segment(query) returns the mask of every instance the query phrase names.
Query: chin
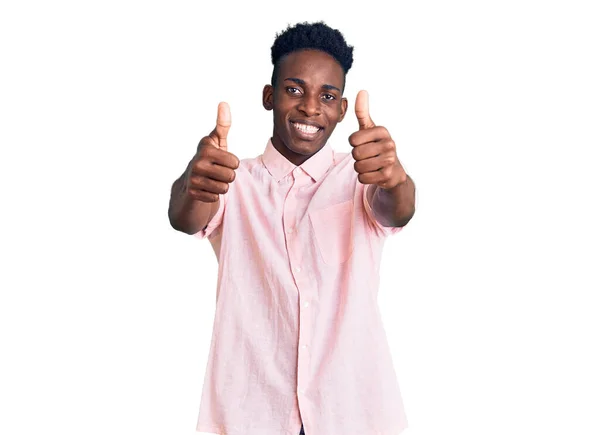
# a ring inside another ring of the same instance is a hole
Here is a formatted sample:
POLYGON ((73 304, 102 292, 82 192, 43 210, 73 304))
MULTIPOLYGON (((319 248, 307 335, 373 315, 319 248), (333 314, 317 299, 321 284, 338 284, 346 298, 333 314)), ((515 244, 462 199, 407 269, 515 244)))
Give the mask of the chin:
POLYGON ((301 141, 297 142, 292 140, 289 144, 288 149, 297 154, 306 156, 310 156, 316 154, 326 143, 313 143, 306 141, 301 141))

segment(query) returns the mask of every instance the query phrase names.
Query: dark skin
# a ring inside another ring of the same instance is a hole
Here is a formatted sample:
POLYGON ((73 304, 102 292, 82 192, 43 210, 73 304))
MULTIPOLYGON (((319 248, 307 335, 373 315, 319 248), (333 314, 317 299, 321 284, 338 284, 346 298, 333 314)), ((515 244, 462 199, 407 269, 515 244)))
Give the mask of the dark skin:
POLYGON ((263 106, 268 110, 273 110, 273 119, 274 123, 272 141, 274 147, 293 164, 299 166, 319 151, 326 143, 338 123, 343 120, 348 106, 348 100, 341 95, 345 80, 343 70, 333 58, 324 52, 313 50, 305 50, 288 54, 280 60, 278 75, 274 85, 265 85, 263 92, 263 106), (320 129, 315 138, 302 138, 298 136, 292 122, 315 125, 320 129))
MULTIPOLYGON (((288 54, 280 60, 279 70, 274 85, 266 85, 263 90, 263 107, 273 111, 273 134, 271 139, 274 147, 293 164, 299 166, 323 148, 339 122, 344 119, 348 105, 347 99, 342 96, 345 83, 345 76, 342 68, 332 56, 317 50, 303 50, 288 54)), ((387 227, 405 226, 413 216, 415 208, 415 187, 413 181, 405 172, 397 157, 395 144, 386 128, 374 124, 370 117, 366 91, 360 91, 357 97, 355 110, 360 129, 349 137, 349 141, 353 148, 352 153, 359 182, 369 185, 368 198, 377 220, 387 227)), ((172 227, 187 234, 193 234, 204 228, 216 213, 219 205, 219 195, 227 192, 229 185, 235 178, 235 170, 239 165, 239 159, 227 151, 227 134, 232 122, 227 103, 220 103, 216 129, 200 141, 196 154, 181 177, 173 183, 169 211, 169 217, 172 227)))
POLYGON ((396 145, 387 129, 382 126, 376 126, 369 114, 368 95, 366 91, 360 91, 357 96, 355 110, 360 129, 349 137, 350 144, 354 147, 352 154, 355 160, 354 168, 358 174, 359 182, 369 185, 367 193, 368 200, 378 221, 388 227, 401 227, 406 225, 414 215, 415 209, 415 186, 413 180, 407 175, 398 158, 396 150, 396 145))
MULTIPOLYGON (((299 166, 322 148, 339 122, 344 119, 348 105, 347 99, 342 96, 345 80, 343 69, 334 58, 323 52, 315 50, 305 50, 287 55, 281 61, 275 86, 265 85, 263 92, 263 106, 268 110, 273 110, 274 126, 272 141, 275 148, 291 162, 299 166), (293 122, 308 122, 323 128, 313 140, 301 140, 294 133, 293 122)), ((360 91, 357 97, 355 111, 360 129, 349 137, 349 142, 354 147, 352 154, 356 162, 354 166, 360 183, 369 185, 368 198, 377 220, 387 227, 402 227, 409 222, 415 212, 415 186, 412 180, 405 172, 397 156, 395 143, 385 127, 375 125, 370 117, 367 91, 360 91)))
POLYGON ((194 234, 206 227, 219 208, 219 195, 228 192, 229 184, 235 180, 235 171, 239 166, 239 159, 227 150, 227 137, 231 124, 231 116, 228 104, 223 102, 219 104, 216 126, 210 134, 202 138, 198 146, 197 151, 184 172, 173 184, 168 212, 169 219, 173 228, 188 234, 194 234))

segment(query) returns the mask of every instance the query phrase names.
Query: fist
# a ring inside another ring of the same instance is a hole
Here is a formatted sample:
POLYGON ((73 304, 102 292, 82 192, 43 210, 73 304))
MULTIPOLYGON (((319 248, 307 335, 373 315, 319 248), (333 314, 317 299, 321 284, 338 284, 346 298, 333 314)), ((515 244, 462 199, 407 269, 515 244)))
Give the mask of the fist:
POLYGON ((219 201, 218 195, 226 193, 229 188, 229 184, 235 180, 235 171, 239 166, 239 159, 227 150, 227 137, 231 124, 231 116, 229 107, 227 103, 221 102, 218 107, 216 127, 209 135, 201 139, 196 152, 186 171, 184 187, 187 194, 196 200, 208 203, 219 201))
POLYGON ((358 93, 355 105, 355 111, 359 126, 359 130, 349 136, 349 141, 353 148, 352 154, 355 161, 354 168, 358 174, 358 180, 363 184, 374 184, 384 189, 391 189, 407 180, 407 176, 397 156, 395 143, 385 127, 375 125, 370 116, 368 98, 368 93, 363 90, 358 93))

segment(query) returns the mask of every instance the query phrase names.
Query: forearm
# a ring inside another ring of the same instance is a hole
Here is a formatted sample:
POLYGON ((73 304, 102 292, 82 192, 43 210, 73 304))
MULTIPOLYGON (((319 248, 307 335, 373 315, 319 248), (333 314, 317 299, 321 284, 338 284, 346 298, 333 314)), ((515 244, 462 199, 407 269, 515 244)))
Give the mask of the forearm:
POLYGON ((370 185, 367 192, 368 198, 376 218, 381 224, 387 227, 400 227, 404 226, 410 221, 414 214, 415 210, 415 186, 413 180, 407 175, 405 181, 388 190, 382 188, 376 185, 370 185))
POLYGON ((208 203, 193 199, 186 193, 184 184, 185 174, 173 183, 171 191, 168 214, 171 225, 176 230, 189 234, 194 234, 206 227, 211 218, 216 214, 219 206, 219 202, 208 203))

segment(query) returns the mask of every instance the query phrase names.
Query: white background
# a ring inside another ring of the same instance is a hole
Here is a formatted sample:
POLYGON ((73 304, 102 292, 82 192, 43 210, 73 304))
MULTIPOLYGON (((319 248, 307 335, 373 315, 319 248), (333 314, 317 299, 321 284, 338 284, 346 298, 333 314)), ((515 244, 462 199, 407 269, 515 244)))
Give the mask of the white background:
MULTIPOLYGON (((0 253, 0 434, 194 435, 214 312, 217 264, 209 243, 172 230, 166 217, 171 183, 184 170, 200 138, 213 129, 218 101, 230 103, 233 120, 228 147, 241 159, 260 155, 272 130, 271 114, 261 108, 261 92, 271 75, 270 48, 276 33, 292 22, 322 20, 342 31, 355 50, 355 63, 347 78, 346 94, 352 108, 357 90, 368 89, 373 121, 388 128, 397 144, 399 156, 418 188, 418 209, 412 223, 386 243, 379 300, 409 419, 406 435, 600 434, 599 203, 598 149, 600 145, 600 17, 592 1, 428 1, 387 3, 370 0, 350 7, 347 2, 202 2, 198 1, 4 2, 0 8, 0 186, 2 197, 0 253)), ((358 126, 351 112, 331 138, 334 149, 350 152, 347 136, 358 126)))

